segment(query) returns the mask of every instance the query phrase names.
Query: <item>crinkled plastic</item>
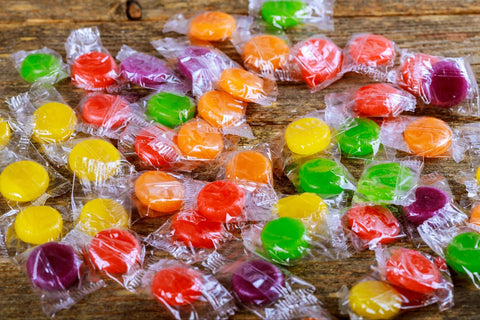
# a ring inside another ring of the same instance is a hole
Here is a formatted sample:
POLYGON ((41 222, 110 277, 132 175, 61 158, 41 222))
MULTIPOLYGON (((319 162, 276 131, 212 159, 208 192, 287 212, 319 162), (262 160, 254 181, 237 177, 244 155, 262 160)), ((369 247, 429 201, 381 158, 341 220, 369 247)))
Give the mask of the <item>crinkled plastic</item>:
POLYGON ((55 51, 46 47, 37 50, 27 51, 21 50, 10 55, 12 62, 22 78, 29 83, 44 83, 52 85, 66 78, 70 75, 70 70, 68 65, 63 62, 62 56, 55 51))
POLYGON ((344 58, 342 68, 343 72, 354 72, 366 75, 377 81, 387 81, 389 70, 394 66, 397 50, 395 43, 383 36, 369 33, 356 33, 348 41, 344 49, 344 58))
POLYGON ((86 90, 94 91, 107 90, 108 92, 117 90, 122 86, 117 82, 119 75, 117 63, 107 50, 102 44, 99 31, 96 26, 89 28, 81 28, 72 31, 66 41, 65 46, 67 61, 71 66, 71 78, 72 82, 75 86, 86 90))
POLYGON ((334 0, 249 0, 249 14, 255 18, 261 16, 266 23, 277 28, 283 28, 288 29, 300 25, 314 27, 319 30, 334 31, 333 18, 333 14, 334 0))
POLYGON ((461 141, 457 130, 452 129, 447 123, 440 119, 433 117, 428 117, 398 116, 400 117, 384 120, 381 127, 381 136, 382 144, 387 147, 415 155, 427 158, 452 158, 457 162, 464 160, 466 146, 465 142, 461 141))
POLYGON ((230 292, 224 287, 212 276, 193 267, 178 261, 167 259, 162 259, 157 262, 149 266, 145 272, 142 281, 142 286, 146 292, 162 304, 171 314, 174 318, 179 320, 186 319, 200 319, 205 318, 220 319, 227 319, 234 314, 237 308, 235 304, 234 299, 230 292))

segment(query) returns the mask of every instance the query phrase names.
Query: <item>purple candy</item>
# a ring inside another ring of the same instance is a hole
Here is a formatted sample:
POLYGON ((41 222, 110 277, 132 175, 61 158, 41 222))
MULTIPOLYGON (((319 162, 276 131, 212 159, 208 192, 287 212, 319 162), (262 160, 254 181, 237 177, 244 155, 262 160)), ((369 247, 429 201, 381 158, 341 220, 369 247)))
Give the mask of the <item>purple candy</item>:
POLYGON ((29 256, 26 267, 30 279, 35 286, 42 289, 50 291, 65 290, 77 282, 80 276, 80 271, 81 261, 74 251, 70 246, 54 242, 50 242, 39 246, 34 249, 29 256))
POLYGON ((200 70, 204 69, 208 69, 209 60, 207 54, 213 55, 212 51, 206 48, 200 47, 188 47, 182 54, 178 56, 178 69, 181 74, 185 77, 191 81, 194 73, 200 70))
POLYGON ((460 103, 467 97, 468 89, 468 82, 462 72, 454 61, 442 60, 433 65, 430 74, 425 77, 422 85, 428 100, 433 104, 438 106, 447 108, 452 107, 460 103))
POLYGON ((426 186, 421 186, 416 189, 415 194, 416 199, 415 202, 404 208, 405 217, 411 222, 416 225, 420 225, 425 221, 438 214, 440 210, 445 207, 450 200, 450 198, 448 194, 438 188, 426 186))
POLYGON ((173 77, 172 73, 163 61, 153 56, 145 54, 139 53, 130 56, 121 62, 120 67, 121 76, 133 83, 143 87, 147 87, 156 86, 165 82, 169 79, 173 77))
POLYGON ((236 269, 233 273, 231 281, 233 291, 242 302, 253 305, 260 306, 266 305, 276 300, 281 296, 281 292, 284 287, 285 280, 282 271, 274 265, 268 262, 260 260, 253 260, 244 263, 236 269))

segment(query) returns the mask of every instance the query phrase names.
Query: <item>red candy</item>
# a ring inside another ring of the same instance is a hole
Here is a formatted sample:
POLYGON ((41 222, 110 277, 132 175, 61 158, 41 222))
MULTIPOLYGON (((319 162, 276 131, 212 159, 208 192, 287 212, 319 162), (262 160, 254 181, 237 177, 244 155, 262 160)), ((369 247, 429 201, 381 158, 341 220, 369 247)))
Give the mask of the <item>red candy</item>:
POLYGON ((182 267, 171 267, 160 270, 155 276, 153 280, 151 289, 152 293, 157 300, 170 306, 181 306, 193 303, 195 301, 202 295, 202 282, 201 275, 193 269, 182 267))
POLYGON ((393 42, 382 36, 373 34, 365 34, 357 37, 349 44, 349 51, 350 55, 356 63, 369 66, 376 66, 385 64, 393 60, 395 56, 395 50, 393 42))
POLYGON ((244 191, 234 183, 229 181, 216 181, 206 185, 198 194, 197 201, 198 213, 202 215, 211 221, 222 222, 230 222, 240 216, 242 213, 245 202, 244 191))
POLYGON ((110 55, 100 52, 90 52, 82 55, 76 59, 72 66, 71 78, 73 83, 78 87, 86 89, 103 89, 113 84, 118 75, 117 70, 117 65, 114 59, 110 55))
POLYGON ((152 126, 146 128, 139 132, 135 140, 134 148, 136 153, 141 160, 154 167, 163 168, 169 168, 174 162, 179 161, 180 155, 174 142, 176 138, 176 133, 172 130, 159 126, 152 126))
POLYGON ((129 102, 120 96, 118 96, 107 94, 99 94, 90 97, 85 101, 82 107, 82 116, 85 121, 89 123, 107 128, 116 128, 124 124, 131 114, 129 106, 129 102))
POLYGON ((172 224, 172 227, 174 234, 178 240, 183 242, 187 245, 197 248, 212 248, 222 240, 224 232, 222 223, 209 221, 195 212, 188 215, 184 212, 181 214, 177 214, 172 224))
POLYGON ((432 66, 438 59, 437 57, 425 54, 419 53, 411 56, 405 61, 402 67, 402 71, 401 75, 404 81, 398 84, 403 88, 418 96, 421 94, 422 83, 427 75, 431 72, 432 66))
POLYGON ((401 91, 388 84, 377 83, 377 84, 366 85, 360 88, 356 91, 354 96, 355 108, 358 113, 368 116, 383 117, 395 115, 401 112, 403 100, 401 91))
POLYGON ((366 206, 358 205, 351 208, 347 213, 348 222, 352 231, 359 237, 366 241, 378 240, 378 243, 385 244, 393 242, 399 233, 399 223, 390 210, 382 206, 377 205, 373 206, 366 206))

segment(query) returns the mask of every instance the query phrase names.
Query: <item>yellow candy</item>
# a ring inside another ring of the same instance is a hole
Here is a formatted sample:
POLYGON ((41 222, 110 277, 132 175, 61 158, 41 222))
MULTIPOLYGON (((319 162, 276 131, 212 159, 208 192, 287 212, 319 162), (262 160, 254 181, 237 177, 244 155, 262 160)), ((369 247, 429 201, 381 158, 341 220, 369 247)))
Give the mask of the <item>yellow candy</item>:
POLYGON ((294 153, 301 155, 312 155, 325 149, 329 145, 331 138, 331 132, 327 124, 322 120, 315 118, 302 118, 289 124, 285 132, 285 138, 288 148, 294 153))
POLYGON ((11 135, 11 131, 7 121, 3 120, 5 119, 0 118, 0 150, 1 150, 7 145, 10 140, 11 135))
POLYGON ((321 223, 328 212, 327 206, 323 199, 317 195, 312 193, 302 193, 304 194, 294 195, 288 196, 279 200, 277 203, 276 208, 278 212, 279 217, 288 217, 300 219, 304 220, 305 219, 311 220, 315 224, 321 223))
POLYGON ((91 181, 100 181, 105 180, 114 175, 120 164, 120 154, 116 148, 109 142, 99 139, 88 139, 79 143, 71 150, 68 161, 70 169, 72 170, 77 177, 91 181))
POLYGON ((93 236, 103 230, 113 228, 128 228, 128 214, 125 208, 118 202, 114 200, 106 198, 98 198, 90 201, 85 204, 81 212, 77 222, 83 230, 93 236))
POLYGON ((77 122, 77 118, 73 110, 68 106, 64 104, 56 102, 50 102, 41 106, 33 113, 34 117, 34 126, 33 135, 36 140, 41 143, 63 142, 69 138, 74 133, 77 122))
POLYGON ((369 319, 389 319, 394 317, 399 313, 401 306, 401 296, 393 287, 385 283, 378 281, 366 281, 356 284, 350 291, 349 300, 349 304, 352 311, 359 316, 365 317, 369 319))
POLYGON ((476 172, 476 176, 477 182, 480 186, 480 167, 478 167, 476 172))
POLYGON ((24 242, 37 245, 56 240, 61 234, 63 226, 62 218, 59 212, 54 208, 47 206, 31 206, 33 207, 28 207, 20 212, 17 216, 15 220, 14 226, 17 237, 24 242))
POLYGON ((46 192, 49 184, 49 176, 47 170, 41 165, 33 161, 25 160, 12 163, 5 168, 0 175, 0 192, 6 199, 21 202, 31 201, 36 199, 46 192))

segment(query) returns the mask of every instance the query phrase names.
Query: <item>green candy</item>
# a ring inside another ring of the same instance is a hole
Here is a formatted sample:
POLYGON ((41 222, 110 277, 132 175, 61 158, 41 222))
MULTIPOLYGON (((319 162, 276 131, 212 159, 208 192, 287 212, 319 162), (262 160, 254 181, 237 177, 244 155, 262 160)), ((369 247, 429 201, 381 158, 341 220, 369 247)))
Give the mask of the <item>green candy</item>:
POLYGON ((399 163, 392 162, 390 163, 383 163, 374 165, 370 167, 364 172, 357 185, 357 192, 365 197, 367 201, 383 204, 392 203, 400 199, 410 190, 415 186, 415 178, 413 172, 407 167, 399 163))
POLYGON ((44 53, 34 53, 25 57, 22 63, 20 70, 20 74, 24 80, 30 82, 34 82, 41 78, 46 77, 56 77, 61 70, 61 64, 59 59, 53 55, 44 53))
POLYGON ((290 1, 287 0, 283 1, 268 1, 263 3, 261 10, 261 14, 264 20, 270 24, 277 27, 286 28, 292 27, 302 22, 305 17, 306 13, 306 8, 307 6, 305 2, 296 0, 290 1))
POLYGON ((147 107, 148 113, 151 118, 157 122, 162 124, 170 128, 176 127, 194 117, 196 108, 194 102, 189 97, 166 92, 161 92, 156 94, 155 94, 148 100, 147 107))
POLYGON ((261 240, 264 249, 271 258, 278 263, 287 264, 304 256, 309 248, 308 237, 308 231, 306 227, 299 219, 288 217, 283 217, 278 219, 268 222, 264 227, 261 233, 261 240))
POLYGON ((310 160, 301 165, 299 172, 300 191, 315 193, 319 195, 323 198, 330 198, 342 193, 343 189, 342 187, 347 181, 346 173, 343 167, 335 161, 329 159, 319 158, 317 159, 310 160))
POLYGON ((373 153, 380 143, 380 127, 372 120, 364 118, 356 118, 353 122, 352 126, 339 134, 337 138, 341 152, 349 156, 365 156, 373 153))
POLYGON ((480 234, 475 232, 467 232, 458 235, 453 238, 448 245, 446 251, 446 260, 449 266, 459 274, 476 273, 480 273, 480 234))

